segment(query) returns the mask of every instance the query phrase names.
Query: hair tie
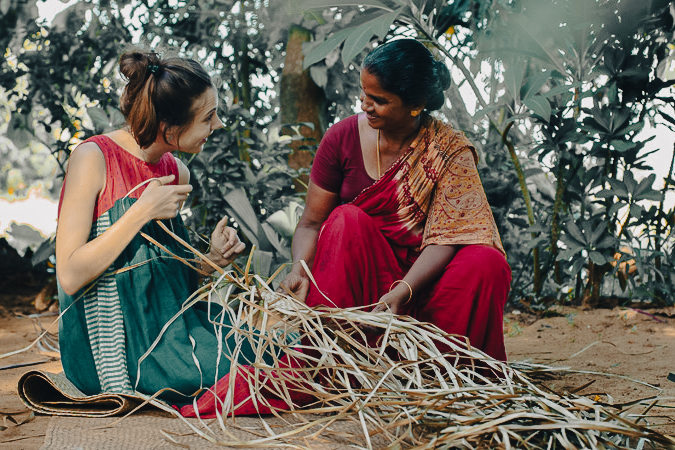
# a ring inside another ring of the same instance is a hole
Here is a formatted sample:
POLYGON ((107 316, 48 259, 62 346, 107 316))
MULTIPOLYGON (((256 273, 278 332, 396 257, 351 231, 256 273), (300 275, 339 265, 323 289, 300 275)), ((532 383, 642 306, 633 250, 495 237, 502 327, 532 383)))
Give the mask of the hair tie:
POLYGON ((156 73, 159 68, 159 65, 149 65, 149 71, 154 74, 155 73, 156 73))

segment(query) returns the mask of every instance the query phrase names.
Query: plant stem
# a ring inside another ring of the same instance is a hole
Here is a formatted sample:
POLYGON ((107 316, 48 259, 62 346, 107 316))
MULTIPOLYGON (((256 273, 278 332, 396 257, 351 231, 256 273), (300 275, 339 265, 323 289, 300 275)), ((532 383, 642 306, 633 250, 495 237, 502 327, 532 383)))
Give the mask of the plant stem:
MULTIPOLYGON (((528 217, 528 221, 531 227, 535 224, 535 219, 529 192, 527 188, 525 176, 516 153, 512 142, 508 138, 508 133, 515 122, 509 122, 501 134, 502 141, 508 150, 516 170, 518 176, 519 182, 524 199, 528 217)), ((542 284, 540 269, 539 254, 539 249, 536 247, 532 249, 533 260, 534 282, 533 288, 535 295, 539 295, 541 290, 542 284)), ((537 233, 531 233, 533 239, 536 239, 537 233)))
POLYGON ((563 183, 564 169, 562 158, 558 163, 556 190, 552 216, 551 223, 551 253, 554 260, 554 276, 557 284, 562 284, 562 275, 559 261, 557 261, 558 249, 557 243, 560 233, 560 213, 563 204, 562 199, 565 188, 565 184, 563 183))

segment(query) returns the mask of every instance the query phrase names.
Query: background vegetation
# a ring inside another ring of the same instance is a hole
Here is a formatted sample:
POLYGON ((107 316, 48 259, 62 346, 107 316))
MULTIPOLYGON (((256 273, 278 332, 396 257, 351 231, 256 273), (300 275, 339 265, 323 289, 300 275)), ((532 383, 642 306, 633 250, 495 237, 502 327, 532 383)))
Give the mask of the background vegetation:
POLYGON ((290 258, 289 242, 303 203, 302 189, 312 152, 327 125, 352 113, 357 100, 359 63, 373 45, 397 36, 418 38, 450 66, 454 81, 440 116, 468 134, 481 153, 480 173, 513 268, 512 300, 538 309, 550 301, 579 303, 591 307, 608 296, 670 305, 674 304, 673 207, 663 200, 674 184, 672 163, 665 183, 657 183, 644 146, 653 138, 642 132, 646 124, 675 127, 672 95, 674 7, 666 0, 365 0, 358 5, 346 0, 244 1, 222 0, 102 0, 80 1, 57 16, 50 26, 39 24, 35 1, 1 0, 0 48, 6 49, 0 70, 0 107, 2 111, 0 188, 9 195, 20 195, 36 181, 48 182, 56 192, 69 152, 84 138, 119 126, 117 56, 131 44, 192 57, 202 62, 220 82, 221 113, 227 128, 213 135, 203 153, 187 161, 195 186, 189 226, 204 235, 220 214, 228 214, 256 248, 257 270, 265 275, 290 258), (45 169, 54 160, 62 170, 55 176, 45 169))

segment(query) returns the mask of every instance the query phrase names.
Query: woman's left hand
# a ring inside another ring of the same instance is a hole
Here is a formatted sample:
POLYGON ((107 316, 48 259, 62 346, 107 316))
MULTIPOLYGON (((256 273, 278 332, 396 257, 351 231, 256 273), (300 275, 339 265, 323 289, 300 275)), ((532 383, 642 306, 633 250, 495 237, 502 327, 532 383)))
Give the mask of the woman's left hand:
POLYGON ((213 262, 220 266, 224 266, 228 264, 235 258, 244 251, 245 245, 238 237, 236 229, 226 226, 227 222, 227 217, 223 217, 216 226, 211 236, 211 248, 207 257, 213 262))
POLYGON ((409 291, 405 285, 403 285, 403 290, 398 287, 403 283, 399 283, 392 290, 381 297, 378 303, 372 311, 373 312, 389 311, 395 315, 399 313, 410 297, 409 295, 409 291))

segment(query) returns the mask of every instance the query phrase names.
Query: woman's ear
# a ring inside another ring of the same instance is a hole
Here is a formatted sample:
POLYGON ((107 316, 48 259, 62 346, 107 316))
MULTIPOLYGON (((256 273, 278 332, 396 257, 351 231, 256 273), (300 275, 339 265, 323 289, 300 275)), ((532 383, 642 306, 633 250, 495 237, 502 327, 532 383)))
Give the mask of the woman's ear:
POLYGON ((427 104, 422 104, 417 106, 416 106, 411 109, 411 116, 415 117, 419 116, 424 109, 426 105, 427 104))
POLYGON ((158 131, 158 139, 162 139, 166 144, 173 145, 177 145, 176 132, 176 126, 168 126, 165 122, 161 121, 158 131))

